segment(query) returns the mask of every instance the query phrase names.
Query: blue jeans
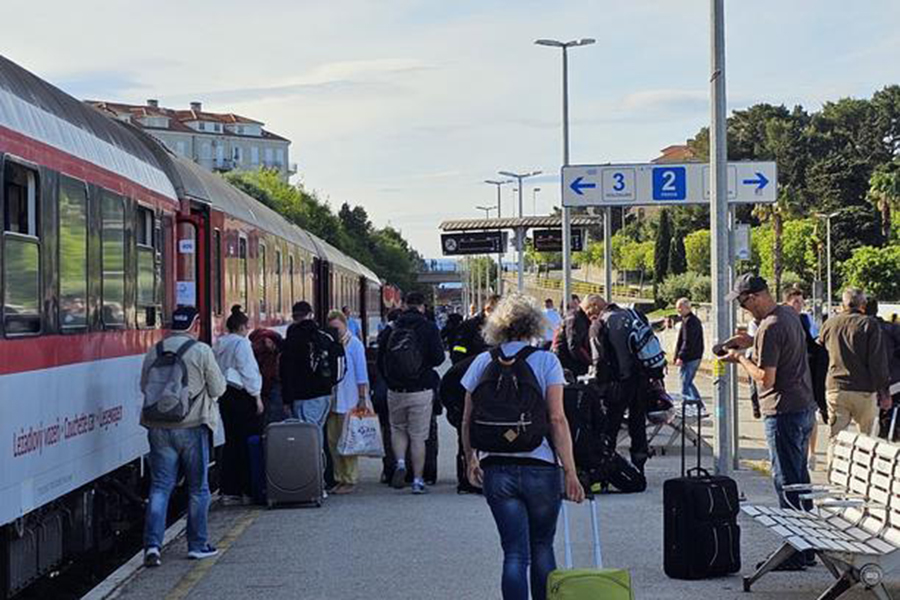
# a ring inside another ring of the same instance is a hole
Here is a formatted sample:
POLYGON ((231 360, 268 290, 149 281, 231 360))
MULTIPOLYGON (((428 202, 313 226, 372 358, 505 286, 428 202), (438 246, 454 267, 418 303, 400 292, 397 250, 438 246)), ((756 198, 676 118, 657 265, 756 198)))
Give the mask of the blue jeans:
POLYGON ((765 417, 765 429, 771 464, 774 485, 781 507, 807 510, 811 509, 811 502, 801 501, 799 497, 800 492, 784 492, 783 487, 787 485, 810 483, 808 468, 808 444, 812 429, 815 425, 815 409, 765 417))
POLYGON ((331 395, 304 400, 295 400, 292 405, 294 417, 299 420, 306 423, 313 423, 318 425, 324 437, 324 430, 330 410, 331 404, 331 395))
POLYGON ((483 491, 497 526, 504 554, 502 580, 502 596, 504 600, 529 600, 529 564, 532 599, 545 600, 546 594, 547 577, 556 567, 553 545, 561 502, 562 490, 560 468, 549 464, 545 467, 528 465, 489 465, 484 468, 483 491))
POLYGON ((685 400, 701 400, 700 392, 694 383, 694 379, 701 363, 701 359, 689 361, 683 363, 680 369, 680 376, 682 384, 682 398, 685 400))
POLYGON ((207 477, 209 458, 209 430, 205 425, 184 429, 149 428, 148 433, 150 448, 149 456, 151 479, 149 498, 145 519, 144 548, 162 547, 165 530, 168 503, 177 481, 180 465, 188 487, 189 503, 187 530, 188 551, 203 550, 208 542, 207 523, 210 494, 207 477))

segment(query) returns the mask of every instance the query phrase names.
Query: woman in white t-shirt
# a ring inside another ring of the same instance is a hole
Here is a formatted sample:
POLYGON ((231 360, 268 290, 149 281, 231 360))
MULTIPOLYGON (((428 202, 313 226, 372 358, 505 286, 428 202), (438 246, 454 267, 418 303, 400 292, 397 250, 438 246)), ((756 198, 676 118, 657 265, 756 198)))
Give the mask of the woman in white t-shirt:
MULTIPOLYGON (((489 351, 475 358, 461 382, 467 391, 462 428, 469 479, 475 485, 481 485, 497 526, 504 553, 501 596, 506 600, 528 600, 530 567, 531 598, 545 600, 547 575, 556 568, 553 544, 564 484, 566 497, 576 502, 584 501, 584 491, 576 475, 572 442, 563 406, 564 372, 557 357, 549 352, 537 349, 526 358, 547 403, 549 434, 537 448, 529 452, 494 454, 475 451, 472 447, 469 431, 473 412, 473 394, 492 359, 489 351), (560 478, 559 462, 565 476, 560 478)), ((516 294, 504 299, 491 314, 482 331, 488 345, 499 347, 505 357, 513 357, 526 346, 543 338, 547 320, 532 298, 516 294)))

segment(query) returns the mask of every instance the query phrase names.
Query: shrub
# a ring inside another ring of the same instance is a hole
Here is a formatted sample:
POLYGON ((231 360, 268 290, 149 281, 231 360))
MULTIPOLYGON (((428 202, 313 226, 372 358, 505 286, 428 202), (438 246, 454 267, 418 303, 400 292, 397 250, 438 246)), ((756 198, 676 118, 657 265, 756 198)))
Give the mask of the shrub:
POLYGON ((866 294, 884 301, 900 299, 900 246, 892 245, 880 248, 865 246, 855 249, 851 258, 845 261, 842 266, 845 284, 862 289, 866 294))
POLYGON ((687 267, 689 271, 699 274, 709 274, 711 269, 711 257, 710 234, 709 230, 704 229, 695 231, 687 235, 684 239, 687 267))
POLYGON ((673 305, 680 297, 686 297, 695 302, 708 302, 710 299, 710 291, 711 281, 709 276, 700 275, 688 272, 683 274, 670 276, 659 286, 658 294, 660 300, 668 305, 673 305))

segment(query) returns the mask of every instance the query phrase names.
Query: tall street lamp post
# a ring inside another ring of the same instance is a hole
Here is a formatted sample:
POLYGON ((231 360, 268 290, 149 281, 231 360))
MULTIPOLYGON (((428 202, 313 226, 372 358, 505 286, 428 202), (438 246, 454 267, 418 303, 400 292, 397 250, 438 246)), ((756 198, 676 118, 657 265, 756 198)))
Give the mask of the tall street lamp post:
MULTIPOLYGON (((497 219, 501 218, 501 187, 514 182, 511 180, 485 180, 484 183, 496 186, 497 194, 497 219)), ((501 248, 498 252, 497 259, 497 294, 503 295, 502 265, 503 261, 503 254, 505 249, 501 248)), ((502 231, 499 231, 501 238, 502 242, 502 231)))
POLYGON ((832 264, 831 221, 835 216, 839 216, 837 211, 829 214, 821 213, 815 216, 826 219, 826 252, 827 274, 827 284, 826 315, 830 316, 832 308, 833 293, 832 264))
MULTIPOLYGON (((535 41, 536 45, 558 48, 562 49, 562 74, 563 94, 562 98, 563 110, 563 166, 568 166, 570 162, 569 155, 569 129, 568 106, 568 49, 570 48, 594 44, 595 40, 591 38, 585 38, 566 42, 549 39, 540 39, 535 41)), ((571 217, 569 207, 562 206, 563 224, 562 228, 563 246, 562 258, 563 262, 563 305, 567 307, 571 296, 571 229, 570 225, 571 217)))
MULTIPOLYGON (((523 204, 523 180, 541 174, 541 170, 537 170, 520 174, 508 171, 501 171, 497 174, 507 177, 515 178, 518 182, 518 216, 522 218, 524 213, 523 204)), ((525 228, 520 226, 516 228, 518 259, 518 292, 524 292, 524 238, 525 228)))

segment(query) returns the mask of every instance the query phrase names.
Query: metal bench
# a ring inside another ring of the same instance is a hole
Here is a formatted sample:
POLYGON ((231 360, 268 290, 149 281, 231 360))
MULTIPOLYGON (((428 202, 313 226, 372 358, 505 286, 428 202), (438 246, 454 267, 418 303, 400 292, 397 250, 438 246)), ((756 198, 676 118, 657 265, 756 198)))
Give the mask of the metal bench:
POLYGON ((880 600, 890 600, 891 596, 883 582, 885 576, 892 574, 900 564, 900 446, 865 435, 845 431, 840 433, 835 444, 833 461, 828 475, 829 485, 822 486, 810 485, 787 486, 786 491, 804 492, 800 498, 813 501, 814 508, 811 512, 747 504, 741 510, 784 540, 778 550, 759 566, 753 575, 743 579, 744 591, 748 592, 755 582, 799 552, 813 551, 835 578, 835 582, 819 596, 818 600, 834 600, 858 584, 880 600))

